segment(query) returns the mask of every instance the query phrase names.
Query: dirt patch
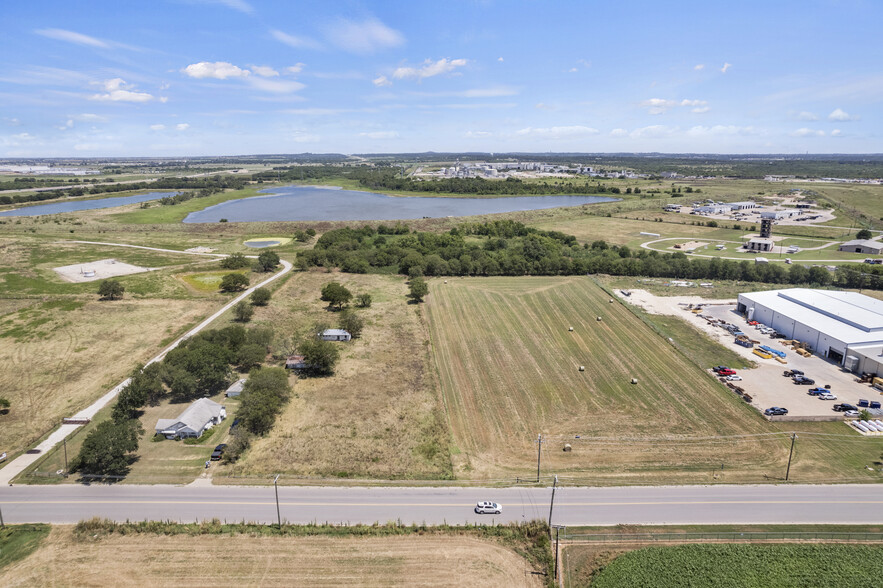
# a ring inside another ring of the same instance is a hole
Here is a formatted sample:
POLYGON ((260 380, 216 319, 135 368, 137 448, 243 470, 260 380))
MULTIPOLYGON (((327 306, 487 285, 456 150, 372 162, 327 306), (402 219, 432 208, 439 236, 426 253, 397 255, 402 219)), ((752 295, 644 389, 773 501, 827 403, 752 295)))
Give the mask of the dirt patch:
POLYGON ((2 582, 6 587, 45 586, 73 583, 80 586, 157 586, 161 585, 264 586, 373 586, 408 585, 416 586, 537 587, 542 585, 538 576, 532 575, 528 564, 513 551, 496 543, 468 537, 415 536, 358 538, 348 537, 289 537, 153 535, 110 536, 94 540, 77 540, 70 527, 55 527, 42 547, 25 559, 5 568, 2 582))
POLYGON ((671 248, 678 251, 691 251, 703 247, 708 246, 710 242, 694 241, 688 241, 686 242, 673 244, 671 248))
POLYGON ((77 283, 96 281, 118 276, 135 274, 154 270, 159 268, 146 268, 118 261, 111 258, 53 268, 64 280, 77 283))

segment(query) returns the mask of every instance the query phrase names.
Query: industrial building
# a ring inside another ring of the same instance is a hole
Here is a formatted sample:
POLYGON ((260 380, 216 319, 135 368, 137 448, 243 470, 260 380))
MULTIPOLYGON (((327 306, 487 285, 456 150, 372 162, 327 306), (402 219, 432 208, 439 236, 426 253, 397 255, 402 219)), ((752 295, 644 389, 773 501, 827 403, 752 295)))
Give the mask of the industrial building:
POLYGON ((755 202, 751 201, 743 201, 741 202, 733 202, 728 204, 732 210, 745 210, 758 208, 761 206, 755 202))
POLYGON ((810 350, 818 356, 825 357, 853 372, 883 373, 883 359, 880 355, 883 350, 883 301, 853 292, 794 288, 788 289, 738 294, 737 311, 746 315, 749 320, 754 320, 771 327, 789 339, 795 339, 807 344, 810 350))
POLYGON ((798 216, 803 212, 801 210, 793 209, 784 209, 786 210, 765 211, 760 213, 761 219, 767 219, 778 220, 790 218, 798 216))
POLYGON ((843 243, 839 247, 839 251, 869 254, 879 255, 883 249, 883 243, 872 240, 853 240, 843 243))
POLYGON ((756 237, 749 240, 749 242, 745 245, 745 249, 750 251, 771 252, 774 245, 773 239, 756 237))

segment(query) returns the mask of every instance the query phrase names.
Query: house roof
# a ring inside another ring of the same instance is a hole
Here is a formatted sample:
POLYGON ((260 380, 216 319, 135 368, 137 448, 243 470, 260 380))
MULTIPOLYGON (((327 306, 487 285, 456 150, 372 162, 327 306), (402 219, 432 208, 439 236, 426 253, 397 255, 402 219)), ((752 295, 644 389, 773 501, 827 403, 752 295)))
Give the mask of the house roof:
POLYGON ((226 393, 242 393, 246 379, 240 379, 231 385, 226 391, 226 393))
POLYGON ((858 293, 827 290, 794 288, 788 289, 739 294, 740 301, 762 305, 847 344, 857 344, 883 341, 883 302, 858 293))
POLYGON ((347 330, 339 329, 327 329, 321 333, 324 336, 346 336, 350 335, 347 330))
POLYGON ((194 402, 175 419, 160 419, 157 421, 156 430, 164 430, 173 426, 179 423, 183 426, 195 431, 201 430, 209 420, 220 417, 223 406, 207 398, 202 398, 194 402))
POLYGON ((849 246, 861 246, 880 249, 883 248, 883 243, 879 242, 881 241, 856 239, 842 243, 840 247, 849 246))

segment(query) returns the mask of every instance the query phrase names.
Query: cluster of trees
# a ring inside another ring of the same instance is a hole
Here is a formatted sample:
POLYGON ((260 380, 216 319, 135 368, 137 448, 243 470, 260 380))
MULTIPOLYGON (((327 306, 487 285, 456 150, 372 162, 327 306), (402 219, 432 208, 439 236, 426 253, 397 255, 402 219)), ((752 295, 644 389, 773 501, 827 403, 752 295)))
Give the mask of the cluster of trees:
POLYGON ((619 187, 609 187, 600 183, 590 184, 586 182, 558 181, 552 182, 527 182, 511 177, 504 180, 486 180, 482 178, 451 178, 427 180, 420 180, 399 177, 395 170, 379 169, 356 174, 361 185, 370 189, 401 191, 482 195, 551 195, 621 194, 619 187))
POLYGON ((230 255, 222 259, 220 263, 221 267, 225 269, 240 269, 249 267, 256 272, 269 272, 274 270, 281 262, 279 255, 274 250, 264 249, 258 256, 257 261, 252 261, 239 252, 230 255))
POLYGON ((418 276, 573 275, 602 273, 613 275, 640 276, 685 279, 723 279, 784 284, 883 289, 883 266, 843 266, 833 273, 821 266, 769 264, 687 256, 683 253, 665 253, 642 249, 635 252, 625 246, 611 245, 602 240, 582 245, 572 236, 553 231, 538 231, 515 221, 463 224, 444 234, 416 232, 395 236, 381 235, 372 227, 335 229, 322 235, 313 250, 301 252, 297 262, 302 266, 338 267, 344 271, 354 273, 395 271, 413 278, 418 276), (465 240, 464 236, 484 236, 483 241, 465 240))
POLYGON ((232 440, 223 456, 225 463, 235 462, 251 444, 253 437, 266 435, 272 427, 278 415, 290 398, 291 390, 285 369, 277 367, 259 367, 250 371, 249 375, 240 398, 241 403, 236 416, 241 421, 233 431, 232 440))
POLYGON ((250 321, 254 314, 254 306, 266 306, 271 298, 271 293, 269 289, 261 287, 254 290, 248 300, 242 300, 233 307, 233 312, 235 320, 242 322, 246 322, 250 321))
POLYGON ((201 397, 214 395, 225 389, 231 379, 231 365, 243 371, 251 370, 260 365, 267 355, 273 332, 268 329, 245 329, 238 325, 222 329, 205 331, 185 341, 167 354, 164 360, 134 371, 128 384, 121 390, 109 420, 102 422, 88 434, 79 453, 70 464, 70 472, 100 476, 124 476, 128 471, 138 447, 138 440, 143 431, 139 418, 145 406, 154 406, 167 397, 176 402, 189 402, 201 397))

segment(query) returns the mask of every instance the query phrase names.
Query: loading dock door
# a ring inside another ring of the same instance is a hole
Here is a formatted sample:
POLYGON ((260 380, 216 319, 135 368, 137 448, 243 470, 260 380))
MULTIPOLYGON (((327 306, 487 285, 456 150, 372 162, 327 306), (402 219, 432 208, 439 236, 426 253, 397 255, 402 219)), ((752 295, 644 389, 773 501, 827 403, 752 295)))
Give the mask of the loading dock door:
POLYGON ((838 363, 842 363, 844 357, 843 353, 832 348, 829 348, 828 353, 828 358, 838 363))

